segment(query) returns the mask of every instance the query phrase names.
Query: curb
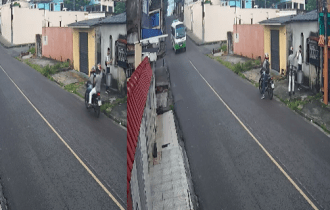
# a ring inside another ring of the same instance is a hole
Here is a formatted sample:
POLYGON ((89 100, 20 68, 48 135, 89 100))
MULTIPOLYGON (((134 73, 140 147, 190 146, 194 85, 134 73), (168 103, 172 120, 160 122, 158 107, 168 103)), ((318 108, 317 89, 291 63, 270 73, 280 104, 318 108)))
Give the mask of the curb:
POLYGON ((327 136, 330 137, 330 130, 329 132, 326 128, 326 132, 321 126, 322 126, 322 123, 321 123, 308 115, 309 114, 306 114, 299 110, 294 110, 290 108, 284 103, 280 100, 284 100, 279 97, 280 96, 274 95, 278 101, 285 105, 287 107, 294 112, 298 114, 306 120, 314 124, 315 124, 315 126, 327 136))
POLYGON ((104 114, 108 117, 114 121, 127 129, 127 122, 125 122, 117 118, 112 115, 110 114, 112 113, 107 114, 105 109, 103 112, 103 114, 104 114))
POLYGON ((16 45, 8 46, 1 42, 0 43, 3 47, 7 49, 16 48, 30 46, 35 46, 35 43, 25 44, 16 45))

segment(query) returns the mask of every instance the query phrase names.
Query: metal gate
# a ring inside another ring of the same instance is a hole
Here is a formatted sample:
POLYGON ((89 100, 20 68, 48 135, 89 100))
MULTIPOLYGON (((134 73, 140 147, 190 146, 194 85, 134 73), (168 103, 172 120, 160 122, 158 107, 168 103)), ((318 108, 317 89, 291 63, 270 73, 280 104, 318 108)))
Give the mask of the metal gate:
POLYGON ((79 32, 79 44, 80 66, 80 72, 82 72, 88 74, 88 33, 84 32, 79 32))
POLYGON ((279 30, 271 30, 271 69, 278 71, 280 71, 279 62, 279 30))

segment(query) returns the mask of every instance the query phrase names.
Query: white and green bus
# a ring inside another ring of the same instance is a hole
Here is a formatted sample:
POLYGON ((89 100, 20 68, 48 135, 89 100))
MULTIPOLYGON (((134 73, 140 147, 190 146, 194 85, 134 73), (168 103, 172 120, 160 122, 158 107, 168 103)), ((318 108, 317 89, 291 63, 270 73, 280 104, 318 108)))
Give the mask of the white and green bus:
POLYGON ((171 29, 171 38, 172 46, 175 52, 175 54, 178 50, 183 49, 185 52, 186 50, 186 32, 185 27, 183 23, 184 22, 177 21, 179 20, 175 20, 172 22, 171 29))

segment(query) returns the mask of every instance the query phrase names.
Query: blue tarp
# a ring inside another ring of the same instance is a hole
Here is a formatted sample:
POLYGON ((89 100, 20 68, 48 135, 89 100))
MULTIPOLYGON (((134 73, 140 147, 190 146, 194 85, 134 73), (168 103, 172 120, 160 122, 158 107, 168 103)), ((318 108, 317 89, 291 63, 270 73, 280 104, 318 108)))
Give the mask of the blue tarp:
POLYGON ((160 20, 159 16, 159 12, 157 13, 156 13, 150 16, 151 26, 151 27, 155 27, 159 26, 159 21, 160 23, 159 18, 160 20))
POLYGON ((157 36, 162 35, 162 33, 160 29, 142 29, 142 39, 144 39, 157 36))

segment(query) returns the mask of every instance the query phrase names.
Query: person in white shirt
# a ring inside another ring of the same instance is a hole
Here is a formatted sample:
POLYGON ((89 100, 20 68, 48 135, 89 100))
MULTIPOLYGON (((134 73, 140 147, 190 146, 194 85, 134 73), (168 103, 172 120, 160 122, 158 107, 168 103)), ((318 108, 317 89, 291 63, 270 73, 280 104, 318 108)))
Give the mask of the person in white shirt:
MULTIPOLYGON (((301 51, 302 53, 301 49, 301 45, 298 47, 300 48, 298 52, 297 53, 298 67, 298 72, 301 71, 302 71, 302 56, 301 51)), ((299 83, 298 86, 298 90, 302 89, 301 88, 299 83)))
MULTIPOLYGON (((108 48, 106 59, 106 63, 105 61, 106 65, 106 75, 109 74, 110 74, 110 65, 112 65, 113 60, 110 55, 110 48, 108 48)), ((106 90, 107 90, 110 88, 106 86, 106 90)))
POLYGON ((294 59, 296 56, 297 55, 293 54, 293 47, 291 46, 289 53, 288 62, 289 70, 288 68, 289 82, 288 88, 289 96, 291 96, 291 85, 292 87, 292 91, 294 95, 295 93, 294 89, 295 79, 295 73, 293 68, 294 64, 294 59))

